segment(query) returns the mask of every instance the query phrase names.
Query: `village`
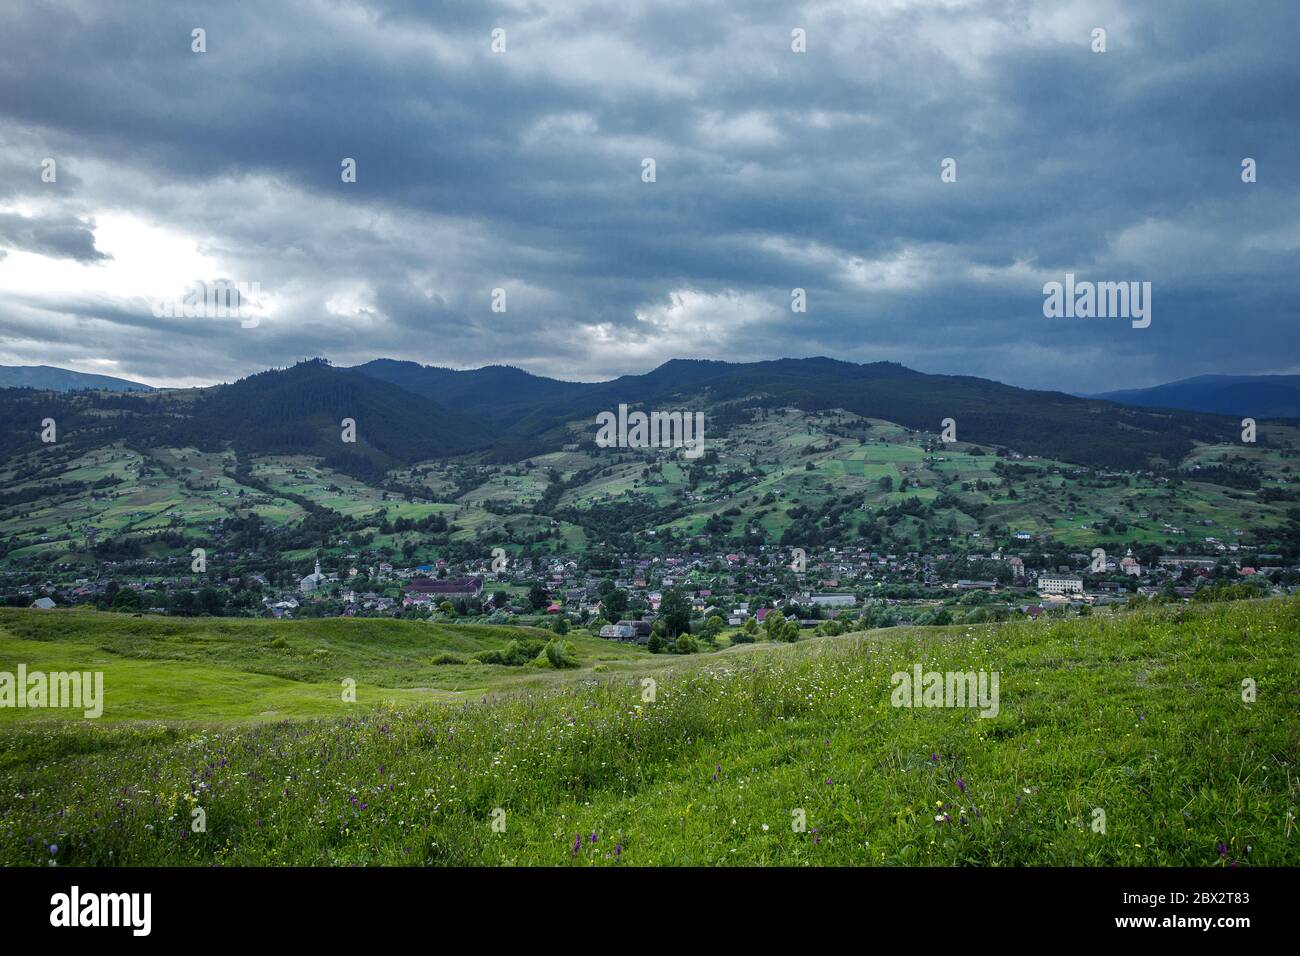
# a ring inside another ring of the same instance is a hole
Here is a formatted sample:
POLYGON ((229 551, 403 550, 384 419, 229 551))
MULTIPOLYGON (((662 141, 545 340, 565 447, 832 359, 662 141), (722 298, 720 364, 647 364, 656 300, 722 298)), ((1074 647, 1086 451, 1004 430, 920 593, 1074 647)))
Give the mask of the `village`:
POLYGON ((558 619, 613 640, 648 643, 667 593, 679 594, 689 610, 691 630, 763 626, 774 610, 803 630, 917 624, 965 623, 1090 613, 1095 609, 1147 600, 1186 601, 1206 587, 1246 583, 1263 593, 1293 591, 1300 582, 1300 571, 1283 565, 1281 555, 1220 544, 1213 553, 1140 555, 1053 550, 1027 539, 1024 550, 964 553, 887 552, 865 548, 828 548, 814 552, 766 545, 738 550, 602 557, 585 554, 433 562, 402 567, 384 559, 368 564, 360 554, 326 557, 336 565, 327 571, 317 559, 307 574, 255 572, 238 575, 168 574, 161 560, 109 562, 100 577, 35 583, 0 580, 4 604, 48 608, 74 606, 181 616, 204 614, 285 619, 332 617, 391 617, 426 620, 555 626, 558 619))

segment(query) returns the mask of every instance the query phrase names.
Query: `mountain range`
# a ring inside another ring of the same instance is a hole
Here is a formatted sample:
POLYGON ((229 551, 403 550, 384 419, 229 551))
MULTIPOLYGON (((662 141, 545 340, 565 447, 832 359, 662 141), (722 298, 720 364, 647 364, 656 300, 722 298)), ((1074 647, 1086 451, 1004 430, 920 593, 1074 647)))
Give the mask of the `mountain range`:
POLYGON ((1148 388, 1114 391, 1090 397, 1136 406, 1155 408, 1170 408, 1260 418, 1300 418, 1300 375, 1264 375, 1246 376, 1204 375, 1148 388))
POLYGON ((791 407, 810 412, 839 409, 937 434, 944 419, 955 420, 958 439, 1006 446, 1028 454, 1105 467, 1128 468, 1181 461, 1196 441, 1232 441, 1239 424, 1224 416, 1184 410, 1139 408, 1057 392, 1026 390, 975 377, 925 374, 890 362, 859 364, 821 357, 742 363, 674 359, 647 373, 596 383, 562 382, 501 365, 460 371, 385 358, 347 369, 318 358, 214 387, 128 392, 0 390, 0 454, 7 456, 39 447, 39 423, 50 417, 58 423, 59 441, 90 447, 116 441, 206 449, 229 446, 244 454, 314 454, 347 473, 371 479, 397 466, 473 453, 492 463, 512 462, 574 442, 573 424, 624 404, 650 410, 707 410, 714 434, 745 407, 791 407), (342 419, 356 421, 357 442, 340 441, 342 419))

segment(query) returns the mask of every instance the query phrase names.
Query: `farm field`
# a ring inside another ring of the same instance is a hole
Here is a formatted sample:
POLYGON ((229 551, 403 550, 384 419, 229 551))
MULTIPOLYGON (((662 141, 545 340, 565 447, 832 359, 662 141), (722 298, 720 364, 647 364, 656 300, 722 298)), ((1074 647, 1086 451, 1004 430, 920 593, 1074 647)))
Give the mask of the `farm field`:
MULTIPOLYGON (((626 647, 628 672, 559 671, 526 694, 502 693, 454 703, 399 700, 336 717, 268 722, 4 721, 0 737, 0 865, 520 864, 563 865, 1298 865, 1300 601, 1293 598, 1145 610, 1116 616, 955 628, 893 629, 660 662, 626 647), (893 673, 923 670, 999 673, 999 712, 987 719, 968 709, 892 707, 893 673), (1247 677, 1258 687, 1257 700, 1242 700, 1247 677), (649 700, 640 678, 652 672, 657 683, 649 700), (191 828, 196 808, 207 816, 203 832, 191 828)), ((397 683, 387 654, 409 654, 423 626, 375 622, 374 631, 313 633, 297 624, 256 622, 266 630, 245 634, 138 619, 105 636, 74 614, 36 620, 13 611, 0 618, 5 634, 2 667, 41 644, 54 664, 75 647, 161 671, 201 654, 252 681, 268 670, 261 642, 283 634, 295 649, 321 645, 376 682, 397 683)), ((415 661, 411 682, 435 686, 438 666, 415 661)), ((428 650, 454 646, 453 628, 433 629, 428 650)), ((317 665, 296 659, 289 676, 311 684, 317 665)))

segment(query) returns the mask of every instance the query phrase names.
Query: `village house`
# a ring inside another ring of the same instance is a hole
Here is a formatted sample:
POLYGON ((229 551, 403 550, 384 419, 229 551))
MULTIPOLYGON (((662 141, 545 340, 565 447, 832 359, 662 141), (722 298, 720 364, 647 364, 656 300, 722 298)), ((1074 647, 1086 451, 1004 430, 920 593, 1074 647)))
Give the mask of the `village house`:
POLYGON ((616 624, 607 624, 600 629, 599 634, 602 638, 615 639, 625 641, 630 641, 635 639, 636 635, 636 629, 629 624, 625 623, 618 623, 616 624))

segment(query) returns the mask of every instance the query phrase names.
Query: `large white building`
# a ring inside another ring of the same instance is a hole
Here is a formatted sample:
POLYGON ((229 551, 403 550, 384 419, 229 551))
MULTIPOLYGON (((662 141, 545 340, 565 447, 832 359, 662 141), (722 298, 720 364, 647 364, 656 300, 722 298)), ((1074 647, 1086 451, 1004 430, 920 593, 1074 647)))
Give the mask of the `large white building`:
POLYGON ((1073 576, 1051 575, 1040 575, 1037 582, 1039 591, 1044 593, 1053 594, 1083 593, 1083 582, 1081 578, 1073 576))
POLYGON ((811 604, 824 607, 844 607, 855 606, 857 602, 856 596, 851 593, 825 593, 810 595, 809 600, 811 604))

